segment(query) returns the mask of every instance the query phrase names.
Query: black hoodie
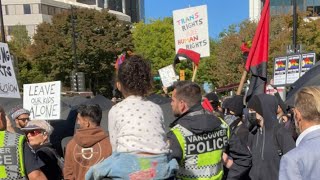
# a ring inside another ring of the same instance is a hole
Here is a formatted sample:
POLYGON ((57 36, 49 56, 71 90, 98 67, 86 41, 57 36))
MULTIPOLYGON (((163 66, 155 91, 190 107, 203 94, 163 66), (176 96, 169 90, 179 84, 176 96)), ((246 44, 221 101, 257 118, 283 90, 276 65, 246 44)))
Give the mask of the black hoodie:
POLYGON ((48 180, 59 180, 63 179, 63 169, 60 168, 58 164, 58 159, 57 159, 59 155, 57 154, 56 150, 52 147, 51 143, 46 143, 44 144, 39 146, 35 151, 38 156, 45 164, 46 165, 40 168, 41 170, 46 176, 48 180))
POLYGON ((279 147, 283 154, 286 153, 295 147, 295 143, 292 137, 289 132, 278 123, 276 114, 278 105, 277 100, 274 96, 269 95, 265 94, 260 94, 252 97, 248 104, 248 108, 253 109, 262 116, 264 120, 262 129, 260 126, 256 131, 249 135, 249 144, 252 154, 252 167, 250 171, 250 175, 251 179, 256 180, 274 180, 278 179, 280 161, 281 157, 278 152, 279 147))

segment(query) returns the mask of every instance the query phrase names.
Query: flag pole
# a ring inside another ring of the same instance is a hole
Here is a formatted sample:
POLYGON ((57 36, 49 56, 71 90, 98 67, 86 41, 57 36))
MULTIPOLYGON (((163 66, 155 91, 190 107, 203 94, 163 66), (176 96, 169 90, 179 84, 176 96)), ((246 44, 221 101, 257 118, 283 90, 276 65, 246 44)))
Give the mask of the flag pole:
POLYGON ((241 92, 243 88, 244 84, 246 80, 246 77, 248 73, 245 69, 242 74, 242 76, 240 82, 240 83, 237 90, 236 95, 241 95, 241 92))
POLYGON ((196 64, 193 72, 192 82, 194 82, 197 72, 198 66, 196 64))

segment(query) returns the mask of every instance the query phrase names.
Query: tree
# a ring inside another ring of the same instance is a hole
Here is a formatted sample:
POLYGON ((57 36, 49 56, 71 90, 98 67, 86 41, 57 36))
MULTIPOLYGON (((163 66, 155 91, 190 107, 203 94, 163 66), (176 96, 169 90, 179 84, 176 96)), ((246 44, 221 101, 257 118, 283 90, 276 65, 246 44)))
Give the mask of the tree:
POLYGON ((146 24, 142 22, 136 23, 134 26, 132 37, 133 35, 134 49, 135 53, 139 54, 143 56, 147 59, 151 61, 152 65, 153 74, 156 75, 158 70, 159 69, 173 63, 173 59, 175 55, 174 33, 173 26, 173 19, 168 17, 161 20, 160 19, 156 20, 150 20, 150 23, 146 24))
POLYGON ((26 29, 26 26, 21 25, 17 25, 12 27, 11 35, 11 39, 8 43, 10 49, 10 53, 12 54, 14 61, 14 66, 18 82, 19 83, 21 88, 22 83, 29 83, 30 79, 34 79, 34 77, 31 78, 30 73, 32 70, 31 66, 30 61, 27 60, 26 47, 30 45, 31 43, 30 38, 26 29))
POLYGON ((240 47, 242 40, 250 40, 253 36, 255 29, 255 23, 248 21, 244 21, 238 25, 230 25, 228 29, 220 33, 219 38, 215 40, 211 39, 210 44, 210 49, 211 55, 207 58, 203 58, 200 62, 199 75, 198 73, 197 79, 199 83, 207 82, 212 83, 214 87, 218 87, 236 83, 240 80, 244 65, 244 62, 242 58, 242 53, 240 47))
MULTIPOLYGON (((115 16, 110 14, 105 10, 99 11, 91 9, 75 9, 75 21, 77 53, 77 64, 79 71, 84 72, 86 76, 86 82, 94 93, 102 93, 108 97, 112 97, 112 80, 114 72, 114 68, 113 64, 116 59, 116 55, 120 54, 124 48, 132 48, 132 43, 130 28, 129 24, 118 20, 115 16)), ((72 28, 71 24, 72 18, 70 10, 57 15, 52 18, 52 23, 43 23, 38 26, 37 32, 34 37, 34 42, 29 49, 29 55, 33 63, 41 73, 48 80, 61 80, 65 86, 70 86, 70 74, 74 69, 72 42, 72 28)))
MULTIPOLYGON (((252 41, 257 27, 257 22, 246 20, 238 24, 229 25, 229 28, 220 33, 219 39, 210 39, 210 57, 201 58, 200 64, 196 80, 199 84, 206 82, 212 83, 216 87, 239 83, 244 67, 245 62, 242 57, 240 46, 243 40, 248 41, 252 41)), ((153 20, 148 24, 140 23, 136 24, 133 32, 133 36, 135 47, 135 51, 143 55, 152 61, 153 67, 153 73, 156 74, 158 69, 167 65, 172 64, 172 60, 175 54, 174 47, 173 25, 172 18, 165 18, 162 20, 153 20)), ((292 15, 282 15, 280 16, 272 16, 270 22, 270 36, 268 68, 268 77, 273 77, 273 62, 275 57, 286 55, 286 49, 287 45, 292 44, 292 15)), ((320 52, 320 19, 314 20, 308 19, 304 19, 304 14, 300 12, 298 23, 298 43, 302 44, 306 52, 315 51, 318 55, 320 52)), ((192 74, 192 70, 188 64, 182 64, 177 68, 186 68, 187 72, 186 79, 191 79, 192 74)))
MULTIPOLYGON (((237 83, 240 81, 241 75, 244 69, 244 63, 242 60, 240 48, 241 42, 243 40, 247 41, 252 40, 254 35, 257 23, 246 20, 237 25, 231 25, 228 30, 223 31, 220 35, 220 39, 211 41, 211 55, 209 58, 205 58, 200 64, 199 75, 199 79, 201 83, 205 81, 213 83, 215 87, 224 86, 230 84, 237 83)), ((279 16, 272 16, 270 22, 270 39, 268 67, 268 77, 273 77, 273 68, 274 58, 278 56, 282 56, 286 55, 286 49, 287 45, 292 44, 292 15, 283 15, 279 16)), ((319 55, 320 52, 320 19, 313 20, 304 18, 304 14, 300 12, 298 22, 298 43, 303 45, 305 52, 309 52, 312 51, 319 55)))
MULTIPOLYGON (((134 46, 134 52, 141 55, 145 58, 151 62, 153 76, 158 76, 158 70, 173 63, 173 60, 175 56, 174 32, 173 25, 173 20, 170 16, 161 20, 160 19, 156 20, 151 20, 148 24, 141 22, 134 24, 134 26, 132 34, 134 46)), ((161 92, 162 86, 160 81, 155 81, 155 91, 161 92)))

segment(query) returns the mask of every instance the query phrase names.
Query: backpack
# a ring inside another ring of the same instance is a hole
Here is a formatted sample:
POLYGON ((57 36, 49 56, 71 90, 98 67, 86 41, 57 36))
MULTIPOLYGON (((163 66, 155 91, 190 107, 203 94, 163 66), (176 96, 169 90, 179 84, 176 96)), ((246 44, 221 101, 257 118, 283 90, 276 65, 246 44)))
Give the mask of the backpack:
POLYGON ((46 146, 45 146, 40 149, 42 149, 41 151, 45 152, 45 151, 49 152, 54 155, 54 156, 57 160, 57 165, 58 165, 60 169, 62 174, 63 174, 64 162, 64 158, 59 155, 56 151, 56 150, 50 147, 46 146))

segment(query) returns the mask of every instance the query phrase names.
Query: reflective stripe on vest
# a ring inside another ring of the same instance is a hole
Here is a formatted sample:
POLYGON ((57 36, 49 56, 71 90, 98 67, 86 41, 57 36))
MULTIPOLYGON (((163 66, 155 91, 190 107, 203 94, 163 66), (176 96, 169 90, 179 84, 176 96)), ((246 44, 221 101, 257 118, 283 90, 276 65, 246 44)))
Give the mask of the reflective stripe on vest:
POLYGON ((24 136, 15 133, 11 133, 6 131, 0 131, 0 179, 6 179, 10 180, 15 179, 24 179, 25 175, 25 173, 23 161, 23 150, 24 136))
MULTIPOLYGON (((203 110, 199 110, 197 111, 191 112, 186 115, 189 116, 193 116, 205 114, 210 114, 214 115, 214 113, 209 111, 203 110)), ((230 132, 229 125, 221 118, 217 116, 216 116, 222 123, 225 127, 223 127, 228 129, 228 138, 230 138, 230 132)))
POLYGON ((227 129, 228 133, 227 131, 228 140, 230 137, 230 130, 229 125, 225 122, 226 121, 221 118, 219 116, 218 118, 223 124, 227 129))
POLYGON ((218 130, 209 133, 205 133, 200 135, 196 135, 182 126, 178 124, 171 129, 175 135, 179 143, 182 150, 183 156, 180 163, 180 167, 178 173, 178 178, 189 180, 187 179, 216 180, 222 179, 223 173, 223 166, 221 158, 224 149, 228 143, 228 128, 223 123, 218 130))

